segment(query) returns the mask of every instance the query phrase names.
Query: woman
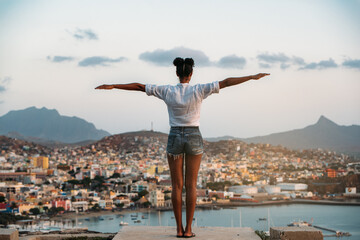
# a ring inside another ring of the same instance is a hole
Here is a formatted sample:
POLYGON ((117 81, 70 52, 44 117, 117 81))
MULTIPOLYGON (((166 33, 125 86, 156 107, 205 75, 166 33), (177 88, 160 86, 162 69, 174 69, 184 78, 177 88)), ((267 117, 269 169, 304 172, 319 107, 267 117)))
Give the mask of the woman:
POLYGON ((172 183, 172 198, 173 209, 177 225, 177 237, 191 238, 195 236, 191 229, 196 201, 196 185, 198 173, 203 152, 203 141, 199 129, 200 109, 203 98, 204 99, 213 93, 218 93, 220 89, 239 84, 252 79, 259 79, 270 74, 261 73, 252 76, 228 78, 219 82, 203 84, 189 85, 192 75, 194 63, 192 58, 177 58, 172 62, 176 67, 176 73, 179 78, 180 83, 174 86, 170 85, 157 86, 157 85, 135 83, 111 85, 101 85, 95 89, 117 89, 143 91, 148 95, 152 95, 161 99, 167 104, 171 129, 168 137, 167 150, 167 155, 170 171, 172 183), (185 163, 185 178, 186 200, 186 226, 184 230, 182 223, 182 193, 184 178, 184 161, 185 163))

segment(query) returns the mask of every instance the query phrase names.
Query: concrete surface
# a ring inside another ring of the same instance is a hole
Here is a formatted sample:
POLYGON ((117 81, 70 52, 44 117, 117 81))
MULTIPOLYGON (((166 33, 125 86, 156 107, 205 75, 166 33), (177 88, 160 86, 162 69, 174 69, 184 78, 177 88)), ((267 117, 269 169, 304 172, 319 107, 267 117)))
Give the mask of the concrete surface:
POLYGON ((0 228, 0 239, 3 240, 19 240, 19 234, 18 230, 14 229, 4 229, 0 228))
MULTIPOLYGON (((124 226, 112 240, 139 240, 137 239, 146 240, 161 240, 176 239, 176 227, 150 226, 124 226)), ((253 229, 248 227, 241 228, 237 227, 233 228, 228 227, 196 227, 192 230, 197 236, 191 239, 198 240, 217 240, 221 239, 226 240, 260 240, 260 237, 256 235, 253 229)))
POLYGON ((303 239, 310 240, 323 240, 323 236, 322 231, 312 227, 271 227, 270 230, 270 240, 305 240, 303 239))
MULTIPOLYGON (((97 238, 102 237, 106 238, 110 236, 110 237, 115 235, 114 234, 98 233, 82 233, 78 234, 50 234, 36 235, 22 236, 18 239, 21 240, 65 240, 69 238, 73 238, 88 237, 89 239, 99 237, 97 238)), ((1 237, 0 240, 2 240, 1 237)))

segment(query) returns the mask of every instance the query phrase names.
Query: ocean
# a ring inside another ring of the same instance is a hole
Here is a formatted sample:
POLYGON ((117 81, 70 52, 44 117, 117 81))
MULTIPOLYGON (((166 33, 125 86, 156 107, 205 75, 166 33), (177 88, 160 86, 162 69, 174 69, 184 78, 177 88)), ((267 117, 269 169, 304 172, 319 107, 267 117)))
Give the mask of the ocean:
MULTIPOLYGON (((345 239, 360 240, 360 206, 319 205, 303 204, 293 204, 289 205, 277 205, 267 206, 223 208, 216 210, 208 210, 196 209, 194 216, 193 226, 198 226, 245 227, 250 227, 256 230, 268 231, 268 226, 286 226, 293 221, 303 220, 309 222, 313 219, 313 225, 324 227, 345 232, 349 232, 353 235, 350 237, 342 237, 345 239)), ((155 211, 151 212, 138 213, 137 219, 142 221, 139 223, 135 223, 131 216, 136 213, 107 215, 99 217, 85 218, 87 217, 78 218, 77 223, 79 227, 89 227, 87 229, 102 232, 118 232, 122 226, 118 226, 121 221, 129 223, 129 226, 145 225, 154 226, 176 226, 172 211, 155 211)), ((323 234, 333 234, 330 232, 323 231, 323 234)), ((185 212, 183 212, 183 222, 185 222, 185 212)))

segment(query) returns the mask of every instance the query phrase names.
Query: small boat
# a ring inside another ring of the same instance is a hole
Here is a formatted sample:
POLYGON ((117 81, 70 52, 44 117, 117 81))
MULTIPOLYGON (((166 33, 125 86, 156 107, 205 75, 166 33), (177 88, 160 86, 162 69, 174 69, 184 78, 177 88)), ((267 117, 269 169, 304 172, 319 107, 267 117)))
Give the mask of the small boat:
POLYGON ((141 223, 141 220, 135 220, 134 223, 141 223))
POLYGON ((112 218, 109 218, 109 220, 113 220, 115 218, 110 217, 112 218))
POLYGON ((303 227, 312 226, 312 223, 311 223, 304 221, 300 220, 298 221, 294 221, 287 225, 288 226, 303 227))
POLYGON ((136 214, 132 214, 129 216, 134 217, 138 217, 138 216, 137 212, 136 214))
POLYGON ((98 219, 102 221, 105 219, 103 218, 98 219))
POLYGON ((122 226, 128 226, 128 223, 126 222, 121 221, 119 225, 122 226))
POLYGON ((266 221, 268 219, 266 218, 260 218, 257 220, 262 221, 266 221))
POLYGON ((85 218, 85 221, 90 221, 90 219, 89 218, 85 218))
POLYGON ((142 215, 142 219, 148 219, 148 217, 144 215, 142 215))

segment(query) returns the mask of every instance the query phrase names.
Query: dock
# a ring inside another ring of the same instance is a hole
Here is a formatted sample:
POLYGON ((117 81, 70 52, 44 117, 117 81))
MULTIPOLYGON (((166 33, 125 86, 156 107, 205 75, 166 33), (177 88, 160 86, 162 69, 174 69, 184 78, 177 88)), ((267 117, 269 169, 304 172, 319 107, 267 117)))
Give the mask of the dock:
POLYGON ((326 231, 336 233, 332 235, 323 235, 327 237, 332 237, 334 236, 339 237, 346 236, 350 236, 352 235, 348 232, 343 232, 332 229, 319 226, 315 225, 312 226, 318 229, 324 230, 326 231))

